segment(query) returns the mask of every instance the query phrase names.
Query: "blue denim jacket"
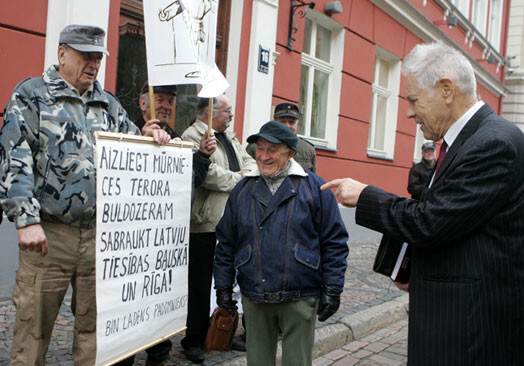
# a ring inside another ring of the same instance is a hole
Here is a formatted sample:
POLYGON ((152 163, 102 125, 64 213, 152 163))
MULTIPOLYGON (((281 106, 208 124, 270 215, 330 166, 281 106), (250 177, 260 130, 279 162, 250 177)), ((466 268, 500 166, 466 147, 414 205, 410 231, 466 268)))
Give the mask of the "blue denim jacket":
POLYGON ((319 295, 323 285, 342 293, 348 253, 348 235, 340 215, 338 205, 331 191, 322 192, 319 187, 325 182, 314 173, 302 171, 303 175, 289 175, 283 182, 273 197, 261 176, 249 176, 240 181, 231 193, 222 218, 217 226, 216 232, 218 242, 215 254, 214 271, 216 289, 225 288, 232 285, 236 274, 242 293, 254 301, 277 302, 319 295))

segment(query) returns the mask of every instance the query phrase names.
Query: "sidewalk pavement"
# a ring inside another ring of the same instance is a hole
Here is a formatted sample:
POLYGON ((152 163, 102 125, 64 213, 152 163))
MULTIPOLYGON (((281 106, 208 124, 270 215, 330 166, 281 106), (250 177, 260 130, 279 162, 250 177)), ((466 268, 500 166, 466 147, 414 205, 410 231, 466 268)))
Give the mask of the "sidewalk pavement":
POLYGON ((407 364, 407 347, 408 325, 408 318, 404 319, 378 330, 358 340, 353 341, 341 347, 313 360, 313 366, 401 366, 407 364))
MULTIPOLYGON (((361 339, 375 331, 407 317, 408 295, 396 288, 389 279, 372 271, 372 267, 378 243, 364 243, 360 244, 351 244, 344 292, 341 297, 341 305, 339 311, 325 322, 317 322, 315 333, 315 344, 312 357, 316 358, 338 349, 353 341, 361 339)), ((46 364, 64 366, 73 365, 71 353, 73 317, 70 310, 70 299, 66 298, 56 322, 51 342, 46 359, 46 364)), ((11 345, 15 311, 12 302, 10 300, 0 302, 0 366, 8 365, 11 345)), ((206 359, 203 365, 246 365, 245 354, 237 351, 223 352, 213 351, 206 353, 206 359)), ((171 353, 171 365, 193 365, 184 356, 180 344, 183 334, 172 338, 173 346, 171 353)), ((136 356, 135 365, 141 366, 145 364, 146 353, 142 352, 136 356)), ((279 345, 278 357, 281 352, 279 345)))

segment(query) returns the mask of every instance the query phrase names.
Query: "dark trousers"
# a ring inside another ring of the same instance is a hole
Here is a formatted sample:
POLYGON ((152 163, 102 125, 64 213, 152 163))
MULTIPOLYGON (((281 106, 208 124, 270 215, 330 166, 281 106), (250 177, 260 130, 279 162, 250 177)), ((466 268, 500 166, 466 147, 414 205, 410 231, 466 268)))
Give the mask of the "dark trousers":
POLYGON ((209 325, 210 301, 213 262, 216 243, 216 236, 214 232, 208 233, 190 233, 189 249, 188 282, 188 312, 186 324, 187 325, 186 336, 181 342, 183 347, 187 348, 195 346, 203 347, 209 325))
MULTIPOLYGON (((146 350, 148 360, 155 362, 162 362, 168 360, 169 356, 169 353, 171 349, 172 345, 171 341, 168 339, 161 342, 147 349, 146 350)), ((134 362, 135 357, 134 355, 130 357, 115 364, 115 366, 132 366, 134 362)))

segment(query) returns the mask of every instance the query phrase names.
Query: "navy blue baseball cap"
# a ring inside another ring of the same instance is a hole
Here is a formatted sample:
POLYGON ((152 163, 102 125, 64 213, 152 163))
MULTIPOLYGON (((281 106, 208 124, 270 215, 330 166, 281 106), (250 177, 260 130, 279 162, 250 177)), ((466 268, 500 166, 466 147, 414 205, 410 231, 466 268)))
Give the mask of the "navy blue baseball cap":
POLYGON ((262 126, 259 132, 248 137, 247 140, 248 143, 254 143, 259 139, 257 138, 262 138, 267 141, 274 144, 284 144, 291 149, 295 151, 297 150, 298 138, 290 128, 284 124, 274 121, 269 121, 262 126))
POLYGON ((290 103, 279 103, 275 108, 274 114, 273 118, 289 117, 297 119, 299 119, 299 111, 297 105, 290 103))
MULTIPOLYGON (((153 89, 154 92, 159 93, 174 94, 172 95, 177 96, 177 86, 175 85, 163 85, 159 86, 154 86, 153 89)), ((149 92, 149 88, 148 81, 146 81, 143 86, 141 90, 141 94, 144 94, 149 92)))
POLYGON ((432 150, 436 150, 436 146, 435 146, 434 142, 426 142, 422 145, 421 149, 422 151, 431 149, 432 150))

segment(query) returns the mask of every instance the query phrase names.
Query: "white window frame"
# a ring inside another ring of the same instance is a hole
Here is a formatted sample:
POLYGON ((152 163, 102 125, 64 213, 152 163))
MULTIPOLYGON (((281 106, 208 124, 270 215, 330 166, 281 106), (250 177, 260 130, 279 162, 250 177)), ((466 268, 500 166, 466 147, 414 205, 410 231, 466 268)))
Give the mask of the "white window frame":
POLYGON ((421 149, 423 144, 426 142, 431 142, 430 140, 426 140, 423 135, 423 134, 418 125, 417 125, 416 129, 415 140, 414 153, 413 158, 413 162, 416 163, 420 162, 422 158, 422 153, 421 149))
POLYGON ((479 32, 485 37, 486 35, 487 20, 488 0, 472 0, 472 7, 471 22, 479 32))
POLYGON ((398 101, 401 73, 401 62, 399 58, 380 47, 376 46, 375 59, 374 81, 372 85, 372 102, 370 120, 369 134, 367 152, 368 156, 376 158, 380 158, 390 160, 394 159, 395 142, 398 112, 398 101), (386 118, 384 130, 384 146, 383 150, 378 149, 370 145, 370 141, 374 141, 376 132, 376 102, 379 95, 387 97, 386 110, 386 118), (378 79, 379 71, 378 64, 378 59, 385 61, 389 64, 388 85, 388 90, 374 83, 378 79))
MULTIPOLYGON (((340 106, 340 97, 342 77, 342 68, 344 52, 344 38, 345 34, 344 29, 340 24, 314 10, 308 9, 306 17, 312 21, 313 27, 310 51, 314 54, 316 47, 316 24, 319 24, 331 31, 331 38, 330 63, 324 61, 306 53, 302 53, 302 58, 301 65, 310 67, 310 73, 308 78, 307 95, 307 99, 304 104, 310 108, 305 108, 305 117, 300 122, 304 127, 304 135, 299 135, 318 147, 330 149, 337 149, 337 142, 340 106), (324 139, 322 139, 310 136, 313 94, 314 74, 315 69, 329 75, 327 95, 326 121, 324 139)), ((301 104, 300 109, 305 107, 301 104)))
POLYGON ((469 8, 470 0, 451 0, 451 3, 462 13, 465 18, 468 18, 469 16, 469 8))
POLYGON ((490 11, 488 29, 488 40, 496 51, 500 51, 500 44, 502 21, 502 13, 504 4, 504 0, 491 0, 490 5, 490 11), (498 3, 498 8, 494 9, 494 3, 498 3))

